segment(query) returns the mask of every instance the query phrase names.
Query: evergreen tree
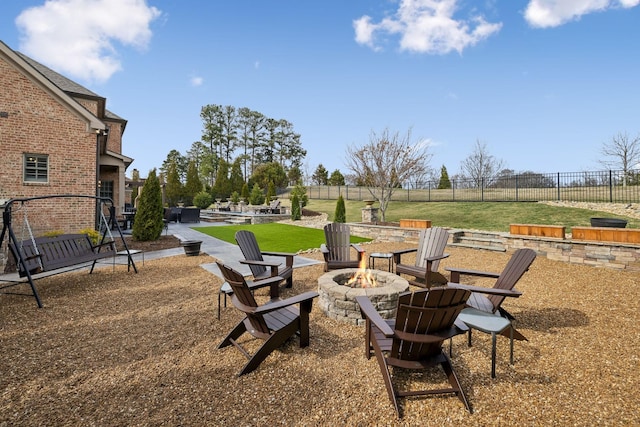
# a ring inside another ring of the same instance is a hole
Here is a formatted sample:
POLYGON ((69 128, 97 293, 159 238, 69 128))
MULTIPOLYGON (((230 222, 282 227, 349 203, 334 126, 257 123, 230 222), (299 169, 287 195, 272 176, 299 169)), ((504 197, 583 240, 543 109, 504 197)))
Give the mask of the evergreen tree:
POLYGON ((337 201, 334 216, 334 222, 343 223, 347 222, 346 221, 346 209, 344 200, 342 194, 340 194, 337 201))
POLYGON ((443 165, 441 169, 441 175, 438 187, 438 189, 449 189, 451 188, 451 184, 446 167, 443 165))
POLYGON ((229 179, 229 163, 224 160, 220 158, 218 170, 216 176, 216 180, 213 189, 214 196, 217 198, 225 199, 229 197, 231 193, 231 183, 229 179))
POLYGON ((156 175, 156 169, 150 171, 140 194, 140 198, 133 226, 132 235, 135 240, 142 241, 146 241, 157 240, 160 236, 164 226, 163 217, 162 195, 159 182, 156 175))
POLYGON ((328 184, 334 186, 344 186, 345 184, 345 179, 341 172, 337 169, 332 172, 332 173, 328 181, 328 184))
POLYGON ((167 202, 169 206, 177 206, 178 202, 182 201, 182 191, 183 193, 182 185, 180 181, 178 172, 177 167, 175 162, 170 162, 167 167, 168 168, 167 175, 167 181, 165 189, 165 194, 167 202))
POLYGON ((232 194, 234 191, 240 193, 244 184, 244 179, 241 164, 241 159, 237 158, 233 163, 231 167, 230 180, 230 187, 232 194))
POLYGON ((251 193, 249 197, 249 203, 252 205, 262 205, 264 202, 265 198, 263 192, 263 191, 257 183, 253 186, 251 193))
POLYGON ((249 188, 247 183, 244 183, 242 187, 242 189, 240 193, 241 198, 248 202, 249 198, 249 188))
POLYGON ((293 197, 296 196, 298 200, 298 203, 302 201, 302 206, 304 207, 308 204, 308 200, 307 189, 302 183, 302 181, 298 181, 298 182, 295 187, 291 190, 291 199, 293 204, 293 197))
POLYGON ((294 220, 300 220, 301 218, 301 209, 299 200, 297 194, 293 194, 291 201, 292 206, 291 207, 291 219, 294 220))
POLYGON ((186 182, 184 188, 184 202, 186 206, 190 206, 193 204, 193 200, 196 195, 202 191, 203 187, 202 183, 200 180, 198 172, 197 167, 194 161, 190 161, 188 166, 187 173, 186 182))
POLYGON ((274 183, 271 180, 268 185, 266 198, 265 203, 268 204, 273 200, 276 198, 276 192, 274 183))
POLYGON ((312 176, 312 181, 318 185, 327 185, 328 181, 328 172, 325 167, 321 164, 319 164, 312 176))

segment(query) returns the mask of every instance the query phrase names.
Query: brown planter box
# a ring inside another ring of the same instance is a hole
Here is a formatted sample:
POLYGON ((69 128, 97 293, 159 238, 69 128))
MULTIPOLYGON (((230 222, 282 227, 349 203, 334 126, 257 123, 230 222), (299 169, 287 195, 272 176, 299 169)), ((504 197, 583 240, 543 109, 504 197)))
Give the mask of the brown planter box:
POLYGON ((615 228, 605 227, 572 227, 572 239, 579 240, 608 241, 613 242, 636 244, 640 244, 640 229, 615 228))
POLYGON ((431 220, 409 219, 401 219, 400 222, 400 227, 403 228, 430 228, 431 226, 431 220))
POLYGON ((563 226, 546 225, 524 224, 510 224, 510 234, 519 235, 525 235, 556 238, 565 239, 565 227, 563 226))

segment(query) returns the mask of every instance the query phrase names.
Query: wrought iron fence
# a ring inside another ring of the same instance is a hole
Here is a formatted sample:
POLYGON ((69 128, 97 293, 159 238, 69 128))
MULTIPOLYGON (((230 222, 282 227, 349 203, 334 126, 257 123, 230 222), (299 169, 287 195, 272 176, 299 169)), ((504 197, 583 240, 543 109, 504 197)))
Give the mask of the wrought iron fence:
MULTIPOLYGON (((629 171, 612 171, 565 172, 542 174, 535 173, 517 174, 476 180, 470 179, 450 179, 450 188, 439 188, 440 181, 430 181, 418 183, 409 183, 394 191, 391 200, 398 201, 427 202, 458 201, 562 201, 585 202, 640 203, 640 169, 629 171)), ((340 194, 347 200, 370 200, 371 195, 366 187, 350 186, 308 186, 308 196, 312 199, 337 199, 340 194)))

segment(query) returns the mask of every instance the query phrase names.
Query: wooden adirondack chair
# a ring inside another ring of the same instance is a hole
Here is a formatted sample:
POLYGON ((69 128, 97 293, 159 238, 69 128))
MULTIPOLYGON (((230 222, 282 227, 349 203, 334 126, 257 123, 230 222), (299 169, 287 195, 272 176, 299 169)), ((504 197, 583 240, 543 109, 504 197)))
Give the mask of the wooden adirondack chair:
POLYGON ((386 321, 377 312, 369 298, 365 296, 355 297, 366 320, 365 340, 367 360, 371 357, 372 349, 377 359, 389 397, 393 404, 397 414, 401 417, 398 397, 453 393, 457 395, 470 413, 471 409, 448 357, 442 349, 443 341, 464 332, 455 326, 454 322, 466 304, 470 292, 462 289, 458 289, 453 286, 405 293, 399 296, 396 318, 386 321), (420 390, 400 390, 393 384, 390 368, 396 369, 423 370, 438 365, 442 367, 449 380, 451 388, 420 390))
MULTIPOLYGON (((240 376, 255 370, 268 355, 296 333, 300 335, 300 348, 309 346, 309 314, 312 308, 312 300, 318 296, 317 292, 311 291, 289 298, 282 300, 278 298, 272 299, 265 304, 258 306, 249 286, 243 276, 238 272, 220 262, 216 262, 225 279, 230 285, 233 291, 232 302, 237 309, 243 312, 245 316, 229 333, 219 345, 219 349, 232 344, 239 349, 241 353, 247 357, 248 361, 238 375, 240 376), (246 332, 257 338, 265 341, 252 356, 236 340, 246 332), (299 304, 299 308, 294 306, 299 304)), ((265 280, 279 283, 283 278, 276 276, 265 280)))
POLYGON ((324 226, 324 231, 326 243, 321 245, 321 251, 324 257, 325 264, 324 269, 325 272, 333 269, 352 268, 357 268, 365 256, 365 251, 359 245, 350 243, 350 230, 349 226, 343 223, 331 223, 324 226), (352 260, 352 249, 355 250, 356 258, 352 260))
MULTIPOLYGON (((448 267, 444 269, 451 272, 451 282, 472 292, 468 305, 482 311, 493 313, 498 311, 500 315, 508 319, 513 323, 516 319, 501 306, 506 297, 520 297, 522 293, 514 289, 516 284, 536 258, 536 254, 534 250, 526 248, 516 250, 501 273, 497 273, 448 267), (461 275, 465 275, 490 278, 497 278, 493 288, 487 288, 478 286, 464 285, 459 284, 461 275)), ((517 331, 514 326, 513 334, 513 338, 520 340, 528 340, 521 333, 517 331)))
POLYGON ((418 247, 409 249, 394 251, 393 254, 396 267, 396 275, 405 274, 416 277, 416 280, 408 280, 412 285, 429 288, 433 286, 445 285, 448 281, 438 270, 440 260, 450 256, 444 253, 449 236, 448 230, 440 227, 426 228, 420 233, 419 238, 418 247), (411 253, 416 252, 415 265, 403 264, 401 259, 403 254, 411 253))
MULTIPOLYGON (((296 254, 281 252, 265 252, 260 250, 255 235, 251 231, 245 230, 240 230, 235 235, 235 239, 241 250, 246 260, 240 260, 240 263, 249 265, 255 282, 257 284, 265 279, 275 276, 279 276, 287 282, 286 288, 291 288, 293 283, 292 275, 293 271, 293 258, 296 254), (264 260, 263 255, 281 257, 285 259, 285 265, 264 260)), ((271 293, 273 299, 279 295, 271 293)))

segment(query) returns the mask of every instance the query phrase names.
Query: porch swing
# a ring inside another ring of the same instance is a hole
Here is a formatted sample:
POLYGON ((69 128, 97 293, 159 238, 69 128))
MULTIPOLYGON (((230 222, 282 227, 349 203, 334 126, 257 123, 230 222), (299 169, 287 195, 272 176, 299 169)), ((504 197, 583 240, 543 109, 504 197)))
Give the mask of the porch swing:
POLYGON ((34 283, 37 279, 90 266, 89 275, 93 272, 96 265, 100 260, 111 257, 115 266, 116 255, 127 255, 127 265, 137 273, 138 271, 115 215, 115 206, 110 198, 86 195, 54 195, 12 199, 7 202, 3 214, 3 227, 0 237, 0 248, 7 237, 7 245, 15 263, 18 279, 14 279, 6 275, 0 279, 6 285, 0 285, 1 289, 28 282, 39 309, 43 306, 34 283), (82 200, 90 199, 95 200, 96 219, 99 241, 95 244, 88 234, 79 233, 53 234, 49 236, 34 236, 28 212, 30 203, 46 203, 50 199, 72 199, 79 205, 82 200), (13 227, 13 215, 22 212, 21 235, 19 239, 13 227), (125 250, 117 252, 112 230, 117 232, 125 250), (108 211, 108 219, 104 214, 108 211))

